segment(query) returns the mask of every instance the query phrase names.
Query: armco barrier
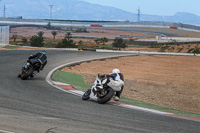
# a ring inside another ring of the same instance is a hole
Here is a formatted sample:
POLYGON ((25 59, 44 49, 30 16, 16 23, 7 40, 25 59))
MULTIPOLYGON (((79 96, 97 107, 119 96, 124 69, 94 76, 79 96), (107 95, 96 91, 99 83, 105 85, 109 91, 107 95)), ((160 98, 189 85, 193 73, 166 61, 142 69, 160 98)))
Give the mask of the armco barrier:
POLYGON ((84 48, 81 50, 86 51, 96 51, 96 49, 90 49, 84 48))
POLYGON ((154 52, 140 51, 120 51, 106 50, 96 50, 96 52, 120 52, 124 53, 137 54, 152 55, 170 55, 185 56, 200 56, 200 54, 195 54, 195 55, 192 53, 179 53, 165 52, 154 52))

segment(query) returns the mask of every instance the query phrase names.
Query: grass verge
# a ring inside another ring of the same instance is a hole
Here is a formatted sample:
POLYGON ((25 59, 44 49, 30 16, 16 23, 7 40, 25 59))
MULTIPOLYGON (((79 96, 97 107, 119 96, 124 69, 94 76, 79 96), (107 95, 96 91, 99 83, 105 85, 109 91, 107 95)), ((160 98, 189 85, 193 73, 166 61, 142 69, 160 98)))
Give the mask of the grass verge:
MULTIPOLYGON (((69 84, 78 90, 85 91, 92 86, 87 84, 86 84, 82 75, 78 74, 71 73, 58 70, 52 75, 52 80, 59 82, 65 83, 69 84)), ((200 114, 191 113, 182 111, 181 110, 177 110, 165 107, 157 106, 149 103, 141 102, 143 101, 138 101, 133 99, 129 99, 124 97, 121 97, 120 102, 126 103, 128 104, 137 106, 146 108, 151 109, 162 111, 179 115, 181 115, 189 117, 200 118, 200 114)))
POLYGON ((21 47, 19 46, 6 46, 3 48, 10 49, 15 49, 21 47))
POLYGON ((52 79, 53 80, 59 82, 65 83, 69 84, 78 90, 85 91, 90 88, 91 88, 91 86, 87 84, 85 84, 84 77, 82 75, 71 73, 66 72, 58 70, 53 74, 52 79))

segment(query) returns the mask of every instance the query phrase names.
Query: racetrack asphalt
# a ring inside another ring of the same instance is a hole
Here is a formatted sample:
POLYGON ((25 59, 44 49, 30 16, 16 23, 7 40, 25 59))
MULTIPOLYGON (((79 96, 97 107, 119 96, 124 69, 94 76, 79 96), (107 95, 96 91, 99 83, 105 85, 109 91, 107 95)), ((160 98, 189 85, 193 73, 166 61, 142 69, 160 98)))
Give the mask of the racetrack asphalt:
POLYGON ((80 97, 61 91, 48 84, 45 79, 49 72, 56 67, 66 63, 73 62, 81 60, 120 55, 121 53, 107 53, 79 51, 53 51, 55 50, 48 51, 48 62, 46 68, 37 75, 33 79, 23 80, 17 78, 17 76, 20 71, 22 66, 25 62, 30 54, 33 54, 38 51, 22 50, 0 50, 0 78, 1 82, 0 87, 0 132, 15 133, 46 133, 50 132, 59 133, 80 133, 78 132, 87 133, 109 133, 113 132, 128 133, 158 133, 162 132, 171 133, 198 133, 200 130, 200 122, 165 116, 142 111, 124 108, 110 104, 106 104, 102 105, 91 101, 82 101, 80 97))

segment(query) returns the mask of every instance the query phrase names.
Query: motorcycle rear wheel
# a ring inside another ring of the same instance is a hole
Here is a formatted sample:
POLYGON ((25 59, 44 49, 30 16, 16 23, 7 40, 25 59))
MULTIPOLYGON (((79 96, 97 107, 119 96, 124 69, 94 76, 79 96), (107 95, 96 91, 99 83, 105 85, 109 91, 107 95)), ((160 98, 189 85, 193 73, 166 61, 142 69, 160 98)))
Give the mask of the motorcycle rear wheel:
POLYGON ((111 100, 111 98, 112 98, 114 94, 114 90, 111 88, 109 88, 105 91, 107 91, 107 94, 103 97, 98 97, 97 102, 100 104, 104 104, 111 100))

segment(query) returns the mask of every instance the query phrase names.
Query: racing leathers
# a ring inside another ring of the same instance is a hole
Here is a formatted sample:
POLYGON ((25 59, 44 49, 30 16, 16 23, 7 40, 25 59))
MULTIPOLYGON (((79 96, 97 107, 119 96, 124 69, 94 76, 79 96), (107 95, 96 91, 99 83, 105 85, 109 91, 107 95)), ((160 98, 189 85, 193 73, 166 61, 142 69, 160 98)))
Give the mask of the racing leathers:
POLYGON ((107 84, 109 86, 117 93, 114 95, 120 98, 122 92, 124 87, 124 77, 122 73, 113 73, 106 76, 111 77, 113 78, 110 78, 110 79, 107 84))
POLYGON ((37 68, 38 73, 40 71, 38 70, 43 70, 44 67, 47 63, 47 58, 46 54, 42 53, 43 52, 39 52, 35 54, 30 56, 28 59, 28 63, 29 62, 33 64, 39 62, 41 64, 40 68, 37 68))

